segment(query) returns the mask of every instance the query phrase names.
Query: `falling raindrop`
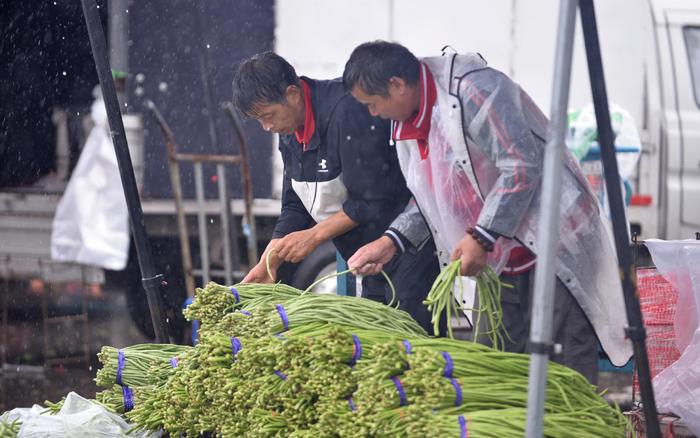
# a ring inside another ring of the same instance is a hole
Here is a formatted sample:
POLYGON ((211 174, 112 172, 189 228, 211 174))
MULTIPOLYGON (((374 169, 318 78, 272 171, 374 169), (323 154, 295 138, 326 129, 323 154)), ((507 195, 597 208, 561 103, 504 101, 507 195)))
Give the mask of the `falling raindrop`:
POLYGON ((65 76, 67 75, 67 72, 66 71, 62 71, 62 75, 65 76))
POLYGON ((206 48, 209 49, 210 48, 210 44, 206 44, 206 48))

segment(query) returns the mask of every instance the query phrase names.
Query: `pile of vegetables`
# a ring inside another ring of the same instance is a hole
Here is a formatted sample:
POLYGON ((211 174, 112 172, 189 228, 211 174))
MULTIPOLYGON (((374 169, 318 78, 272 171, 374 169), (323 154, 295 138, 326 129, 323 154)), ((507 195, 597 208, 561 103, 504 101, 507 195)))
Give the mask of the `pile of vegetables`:
MULTIPOLYGON (((139 430, 164 430, 172 435, 196 436, 204 432, 226 437, 463 437, 493 437, 524 436, 529 356, 502 352, 476 343, 444 338, 431 338, 405 312, 361 298, 310 294, 282 285, 242 284, 231 287, 210 283, 203 289, 198 289, 194 303, 185 310, 186 318, 201 320, 200 341, 195 347, 164 345, 139 345, 118 350, 106 346, 98 356, 103 365, 95 381, 105 389, 95 398, 107 408, 126 417, 139 430)), ((618 409, 611 407, 579 373, 552 362, 549 367, 545 425, 545 437, 611 436, 625 436, 626 422, 618 409)), ((433 293, 433 309, 454 305, 433 293)), ((48 406, 55 411, 61 402, 48 406)))

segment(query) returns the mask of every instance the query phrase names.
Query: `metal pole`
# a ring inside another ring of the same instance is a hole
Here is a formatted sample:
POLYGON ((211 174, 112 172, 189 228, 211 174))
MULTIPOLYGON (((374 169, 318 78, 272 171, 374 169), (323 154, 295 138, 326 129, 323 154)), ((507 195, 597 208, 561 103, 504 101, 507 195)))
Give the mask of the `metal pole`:
POLYGON ((208 240, 206 218, 203 176, 202 162, 197 160, 194 165, 195 191, 198 211, 197 213, 201 262, 202 270, 202 283, 204 287, 210 280, 210 268, 208 246, 208 240))
POLYGON ((253 194, 248 153, 249 149, 241 126, 232 103, 228 101, 225 106, 238 140, 239 148, 239 154, 241 157, 240 165, 244 199, 243 229, 247 244, 248 261, 251 269, 257 264, 258 260, 257 231, 256 230, 255 219, 252 210, 253 198, 253 194))
POLYGON ((222 234, 223 264, 225 281, 227 285, 232 285, 232 270, 231 231, 230 220, 231 216, 230 199, 228 195, 228 191, 227 182, 224 164, 217 163, 218 188, 220 209, 220 226, 222 234))
POLYGON ((195 286, 191 254, 184 207, 180 173, 175 147, 175 141, 172 131, 160 112, 153 102, 149 100, 145 106, 153 112, 166 139, 166 147, 167 149, 171 183, 176 210, 176 214, 178 233, 181 249, 181 258, 183 266, 187 296, 191 298, 194 297, 195 290, 195 286))
POLYGON ((636 289, 636 273, 633 269, 628 227, 620 187, 620 180, 614 146, 614 138, 611 123, 594 7, 592 0, 580 0, 581 19, 589 73, 597 124, 598 137, 612 222, 628 322, 627 335, 632 342, 639 379, 646 425, 646 436, 653 438, 661 437, 649 366, 645 343, 646 335, 636 289))
POLYGON ((110 135, 114 146, 129 214, 131 230, 136 248, 140 268, 142 275, 142 283, 147 296, 153 326, 157 342, 162 343, 169 343, 167 325, 163 309, 161 294, 161 288, 165 286, 164 276, 157 272, 153 261, 151 248, 144 225, 141 205, 129 152, 115 88, 111 75, 104 32, 95 0, 81 0, 93 54, 107 112, 110 129, 110 135))
POLYGON ((529 371, 528 406, 526 429, 526 436, 532 438, 543 436, 543 419, 549 357, 552 344, 552 330, 554 291, 556 279, 555 270, 557 263, 556 249, 558 241, 559 218, 565 135, 567 126, 567 109, 569 94, 577 0, 562 0, 560 4, 554 71, 550 121, 547 144, 545 150, 540 214, 538 222, 538 257, 535 273, 534 294, 529 348, 531 352, 531 358, 529 371))

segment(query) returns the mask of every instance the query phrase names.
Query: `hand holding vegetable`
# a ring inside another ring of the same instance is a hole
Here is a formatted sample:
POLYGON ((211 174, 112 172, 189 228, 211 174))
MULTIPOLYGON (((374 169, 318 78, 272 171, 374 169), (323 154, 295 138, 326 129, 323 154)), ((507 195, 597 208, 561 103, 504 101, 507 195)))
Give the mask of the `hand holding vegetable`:
POLYGON ((390 237, 383 236, 378 239, 360 248, 348 261, 348 267, 357 275, 375 275, 382 271, 385 264, 389 262, 396 252, 396 248, 390 237))
POLYGON ((301 231, 293 232, 280 239, 274 247, 275 256, 287 262, 297 263, 307 257, 321 242, 316 238, 316 234, 313 228, 301 231))
POLYGON ((266 268, 265 262, 264 258, 260 263, 256 264, 248 273, 242 281, 244 283, 273 283, 276 279, 276 270, 271 267, 270 272, 273 276, 273 278, 270 277, 266 268))
POLYGON ((451 261, 460 260, 461 264, 461 275, 466 276, 474 277, 481 273, 485 267, 487 261, 486 256, 487 252, 481 244, 474 239, 471 235, 468 234, 458 242, 452 254, 451 261))

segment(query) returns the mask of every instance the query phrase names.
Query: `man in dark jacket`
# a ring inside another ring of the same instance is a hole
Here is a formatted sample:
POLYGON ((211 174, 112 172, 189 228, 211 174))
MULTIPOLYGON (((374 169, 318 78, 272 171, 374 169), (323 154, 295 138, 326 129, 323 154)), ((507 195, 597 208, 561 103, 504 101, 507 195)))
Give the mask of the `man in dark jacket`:
MULTIPOLYGON (((331 239, 340 253, 346 260, 362 246, 379 238, 384 239, 401 249, 400 254, 381 266, 395 285, 400 308, 410 313, 426 330, 430 325, 430 315, 422 303, 439 270, 433 239, 427 238, 411 251, 403 251, 406 242, 388 227, 405 208, 411 197, 400 169, 395 149, 390 143, 390 126, 388 122, 372 116, 346 92, 341 80, 315 80, 298 76, 292 66, 280 56, 267 51, 240 63, 233 80, 234 103, 242 113, 259 121, 264 129, 279 134, 279 147, 284 165, 282 209, 271 240, 258 264, 244 278, 243 282, 271 282, 265 263, 268 252, 273 276, 282 262, 298 262, 306 257, 320 244, 331 239)), ((382 276, 363 277, 363 296, 389 301, 390 289, 382 276)))

